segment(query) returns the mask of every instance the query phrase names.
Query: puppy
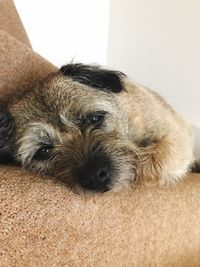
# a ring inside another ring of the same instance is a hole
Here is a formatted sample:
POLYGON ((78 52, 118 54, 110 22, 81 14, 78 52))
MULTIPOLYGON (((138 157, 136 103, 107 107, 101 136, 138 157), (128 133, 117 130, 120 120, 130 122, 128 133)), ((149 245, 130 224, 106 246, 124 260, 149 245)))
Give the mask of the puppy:
MULTIPOLYGON (((160 181, 165 183, 176 181, 184 177, 193 165, 193 144, 191 131, 188 125, 161 96, 151 90, 132 82, 121 72, 104 69, 97 66, 78 64, 70 64, 63 66, 57 73, 52 73, 24 95, 9 102, 7 108, 0 114, 0 157, 12 156, 14 160, 31 171, 52 175, 69 182, 77 184, 84 188, 97 192, 103 192, 111 189, 116 190, 128 186, 138 179, 160 181)), ((196 170, 200 167, 196 162, 196 170)))

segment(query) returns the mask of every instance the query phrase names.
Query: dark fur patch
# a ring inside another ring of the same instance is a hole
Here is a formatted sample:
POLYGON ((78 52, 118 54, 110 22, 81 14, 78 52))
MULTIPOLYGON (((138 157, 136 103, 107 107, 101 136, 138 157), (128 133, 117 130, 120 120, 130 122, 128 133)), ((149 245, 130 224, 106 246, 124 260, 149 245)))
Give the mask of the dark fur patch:
POLYGON ((191 172, 200 173, 200 160, 196 160, 195 163, 194 161, 191 167, 191 172))
POLYGON ((15 128, 14 124, 14 120, 10 114, 11 113, 5 112, 1 112, 0 115, 0 157, 1 161, 4 160, 4 157, 7 157, 11 155, 11 147, 13 143, 14 135, 14 128, 15 128))
POLYGON ((126 75, 121 72, 104 69, 100 67, 95 65, 73 64, 69 64, 61 67, 60 70, 64 75, 73 78, 73 80, 78 82, 98 89, 112 92, 117 93, 121 92, 124 88, 122 78, 126 75))

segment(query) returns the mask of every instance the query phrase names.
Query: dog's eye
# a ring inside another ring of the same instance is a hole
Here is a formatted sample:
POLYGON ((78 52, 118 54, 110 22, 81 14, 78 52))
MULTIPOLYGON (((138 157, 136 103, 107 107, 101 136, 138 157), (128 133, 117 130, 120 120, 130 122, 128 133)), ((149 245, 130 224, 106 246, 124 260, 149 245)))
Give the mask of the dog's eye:
POLYGON ((33 158, 35 160, 39 161, 43 161, 49 159, 51 154, 52 147, 53 146, 48 145, 44 146, 39 149, 38 149, 33 158))
POLYGON ((86 116, 80 115, 82 114, 77 114, 76 119, 77 124, 81 127, 82 130, 84 130, 89 126, 91 125, 96 127, 100 126, 104 119, 107 112, 103 111, 96 111, 98 112, 90 113, 86 116))
POLYGON ((94 125, 98 125, 103 122, 106 112, 99 112, 95 113, 89 116, 89 123, 94 125))

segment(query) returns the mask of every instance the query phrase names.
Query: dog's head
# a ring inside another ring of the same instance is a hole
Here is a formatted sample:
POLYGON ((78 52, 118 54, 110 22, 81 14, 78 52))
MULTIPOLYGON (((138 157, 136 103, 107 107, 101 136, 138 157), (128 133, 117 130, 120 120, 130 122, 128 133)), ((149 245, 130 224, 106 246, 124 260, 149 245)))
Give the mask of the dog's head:
POLYGON ((52 74, 36 86, 20 99, 13 101, 6 112, 2 113, 0 117, 0 155, 11 154, 21 164, 27 168, 34 171, 57 176, 62 179, 78 183, 82 187, 96 191, 105 191, 114 188, 118 188, 127 184, 136 177, 137 162, 134 146, 128 139, 128 118, 123 101, 120 100, 122 95, 127 93, 124 85, 125 75, 119 72, 107 70, 94 66, 89 66, 78 64, 70 64, 62 67, 58 73, 52 74))

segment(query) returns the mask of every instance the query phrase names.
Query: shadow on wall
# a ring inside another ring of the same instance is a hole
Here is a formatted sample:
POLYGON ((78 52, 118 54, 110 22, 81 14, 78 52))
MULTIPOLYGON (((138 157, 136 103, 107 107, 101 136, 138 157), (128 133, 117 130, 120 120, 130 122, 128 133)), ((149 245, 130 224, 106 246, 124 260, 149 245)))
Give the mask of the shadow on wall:
POLYGON ((196 159, 200 159, 200 128, 195 126, 192 126, 194 137, 194 154, 196 159))

